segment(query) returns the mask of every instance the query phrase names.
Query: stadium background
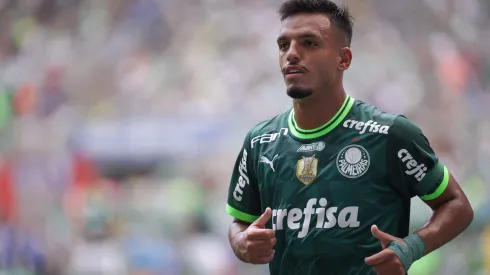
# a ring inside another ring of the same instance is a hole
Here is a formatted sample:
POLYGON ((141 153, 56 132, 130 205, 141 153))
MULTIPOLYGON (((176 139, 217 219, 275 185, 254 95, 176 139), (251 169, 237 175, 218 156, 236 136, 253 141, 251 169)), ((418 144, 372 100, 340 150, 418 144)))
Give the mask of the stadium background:
MULTIPOLYGON (((33 274, 34 269, 42 270, 40 274, 87 274, 230 275, 267 274, 266 266, 256 267, 238 263, 228 246, 226 234, 230 218, 224 212, 229 176, 246 131, 256 123, 290 107, 279 71, 275 41, 279 26, 275 12, 279 0, 4 0, 0 4, 0 211, 3 222, 0 226, 0 274, 33 274)), ((353 44, 353 65, 346 75, 346 89, 355 97, 375 104, 386 111, 403 113, 422 127, 437 153, 463 186, 476 212, 475 222, 465 234, 413 267, 411 275, 435 274, 439 275, 490 274, 490 27, 490 3, 486 0, 362 0, 346 1, 356 19, 353 44)), ((421 226, 430 214, 429 208, 414 200, 412 227, 421 226)))

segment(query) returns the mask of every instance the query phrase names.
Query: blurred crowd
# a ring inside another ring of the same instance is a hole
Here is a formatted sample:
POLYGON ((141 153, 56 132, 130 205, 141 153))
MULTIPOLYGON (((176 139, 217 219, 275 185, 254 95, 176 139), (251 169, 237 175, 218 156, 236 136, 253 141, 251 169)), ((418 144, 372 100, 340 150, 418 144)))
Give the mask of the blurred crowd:
MULTIPOLYGON (((238 262, 228 246, 226 234, 231 219, 224 211, 231 170, 244 136, 251 126, 291 107, 279 71, 275 41, 280 25, 276 12, 278 0, 0 0, 0 274, 229 275, 267 274, 267 267, 249 266, 238 262)), ((490 147, 490 2, 483 0, 364 0, 336 1, 348 5, 355 19, 352 66, 345 76, 347 92, 356 98, 370 102, 387 111, 404 114, 424 130, 437 154, 453 173, 467 193, 476 212, 475 222, 463 236, 413 266, 410 275, 439 275, 490 274, 490 147)), ((430 214, 429 208, 415 198, 411 222, 414 228, 423 224, 430 214)))

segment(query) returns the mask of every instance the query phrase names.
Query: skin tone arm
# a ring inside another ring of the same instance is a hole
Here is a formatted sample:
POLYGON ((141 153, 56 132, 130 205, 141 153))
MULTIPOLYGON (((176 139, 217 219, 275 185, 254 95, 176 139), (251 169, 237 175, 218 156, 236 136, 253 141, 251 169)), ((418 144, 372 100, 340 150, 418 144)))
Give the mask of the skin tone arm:
POLYGON ((474 216, 473 210, 466 196, 454 178, 450 175, 449 183, 444 193, 439 197, 433 200, 424 202, 433 209, 433 214, 426 225, 418 230, 416 231, 424 240, 426 247, 426 254, 427 254, 437 249, 452 240, 464 231, 470 224, 474 216))
POLYGON ((247 258, 246 260, 243 254, 239 252, 238 245, 239 241, 238 239, 239 234, 245 231, 250 225, 250 224, 240 220, 236 219, 235 218, 230 226, 228 234, 229 242, 237 258, 244 262, 247 262, 247 258))
POLYGON ((272 210, 268 207, 265 212, 255 221, 251 224, 235 219, 230 226, 228 235, 230 244, 237 258, 246 263, 259 264, 265 264, 271 262, 274 256, 274 252, 273 248, 276 243, 275 232, 271 229, 266 229, 265 225, 272 216, 272 210))
MULTIPOLYGON (((434 200, 424 201, 433 210, 433 214, 427 223, 421 228, 417 232, 424 242, 426 248, 425 255, 439 248, 452 240, 462 233, 470 224, 474 216, 473 210, 466 196, 454 178, 450 175, 448 186, 442 195, 434 200)), ((378 275, 405 275, 405 270, 401 262, 392 250, 386 248, 390 242, 395 241, 406 244, 403 240, 381 231, 374 224, 371 229, 372 233, 381 243, 383 250, 376 254, 365 259, 366 263, 372 266, 378 275)))

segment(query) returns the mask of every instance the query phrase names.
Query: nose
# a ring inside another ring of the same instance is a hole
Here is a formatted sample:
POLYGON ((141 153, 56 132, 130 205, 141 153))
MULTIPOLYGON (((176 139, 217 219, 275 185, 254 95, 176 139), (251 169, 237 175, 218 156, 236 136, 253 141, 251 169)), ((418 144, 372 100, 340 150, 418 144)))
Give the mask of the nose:
POLYGON ((293 41, 291 41, 286 57, 289 64, 290 63, 295 64, 299 62, 300 60, 300 56, 297 44, 293 41))

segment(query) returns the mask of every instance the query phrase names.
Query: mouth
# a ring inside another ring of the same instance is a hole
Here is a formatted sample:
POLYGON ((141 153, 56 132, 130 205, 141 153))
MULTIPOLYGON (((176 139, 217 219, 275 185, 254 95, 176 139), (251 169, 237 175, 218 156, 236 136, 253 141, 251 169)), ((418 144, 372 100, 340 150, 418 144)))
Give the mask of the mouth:
POLYGON ((301 76, 305 73, 307 72, 306 68, 296 65, 289 65, 285 67, 284 66, 283 73, 286 78, 296 78, 301 76))

